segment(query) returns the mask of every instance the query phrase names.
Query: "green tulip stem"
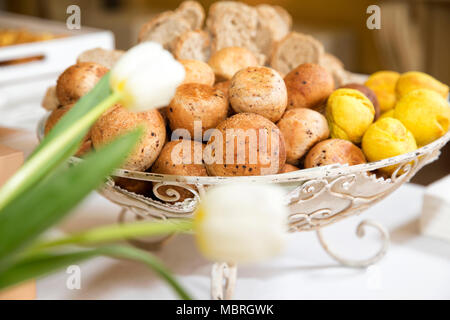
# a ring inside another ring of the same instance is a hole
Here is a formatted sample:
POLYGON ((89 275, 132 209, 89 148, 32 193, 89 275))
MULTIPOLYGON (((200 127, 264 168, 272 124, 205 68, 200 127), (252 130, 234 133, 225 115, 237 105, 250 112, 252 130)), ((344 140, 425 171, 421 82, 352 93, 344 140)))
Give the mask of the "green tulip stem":
POLYGON ((134 237, 168 235, 167 234, 182 232, 189 232, 192 228, 192 221, 186 220, 176 220, 178 221, 137 222, 131 223, 127 223, 123 225, 110 225, 72 234, 66 237, 37 243, 29 249, 31 253, 45 249, 69 245, 88 246, 101 244, 125 239, 134 237))
POLYGON ((121 94, 114 92, 106 98, 77 121, 76 125, 73 125, 47 144, 43 149, 28 160, 11 179, 8 180, 0 190, 0 212, 9 203, 22 192, 42 178, 40 172, 47 162, 54 157, 74 138, 81 134, 91 126, 100 115, 110 107, 121 99, 121 94))

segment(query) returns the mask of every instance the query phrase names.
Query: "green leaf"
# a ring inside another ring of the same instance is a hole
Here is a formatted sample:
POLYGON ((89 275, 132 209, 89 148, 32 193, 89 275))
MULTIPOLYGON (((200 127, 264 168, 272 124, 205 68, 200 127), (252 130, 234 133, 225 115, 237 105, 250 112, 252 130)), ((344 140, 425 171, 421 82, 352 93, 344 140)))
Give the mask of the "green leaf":
POLYGON ((170 233, 188 231, 192 229, 192 222, 185 220, 173 220, 171 221, 145 222, 140 222, 128 223, 120 225, 115 224, 97 228, 90 230, 76 233, 64 238, 37 243, 29 249, 34 251, 51 248, 64 245, 70 245, 89 246, 126 239, 132 237, 166 235, 170 233))
POLYGON ((166 268, 157 258, 142 250, 135 248, 124 246, 106 246, 94 249, 76 251, 68 253, 62 253, 46 252, 26 257, 11 266, 0 274, 0 289, 15 285, 27 280, 44 276, 70 265, 98 256, 105 256, 136 261, 143 263, 153 270, 167 282, 171 286, 181 299, 191 299, 184 289, 177 282, 166 268))
POLYGON ((85 250, 77 252, 73 252, 60 254, 52 253, 41 253, 32 257, 28 257, 18 261, 7 268, 0 273, 0 290, 20 283, 27 280, 44 276, 72 264, 81 262, 90 258, 100 255, 99 251, 95 250, 85 250))
POLYGON ((116 92, 109 95, 108 75, 106 75, 87 95, 80 99, 74 107, 65 115, 58 122, 48 135, 36 149, 31 156, 12 178, 8 180, 0 190, 0 211, 11 201, 27 191, 34 186, 42 179, 71 155, 76 151, 81 141, 89 129, 102 113, 110 107, 120 99, 120 95, 116 92), (105 99, 99 101, 100 97, 105 99))
POLYGON ((133 149, 141 134, 142 129, 137 129, 117 139, 94 153, 89 154, 83 162, 71 167, 66 167, 56 171, 20 197, 6 206, 0 213, 0 269, 7 262, 6 258, 28 244, 43 232, 61 219, 80 201, 94 189, 100 186, 105 178, 109 174, 124 161, 129 152, 133 149))

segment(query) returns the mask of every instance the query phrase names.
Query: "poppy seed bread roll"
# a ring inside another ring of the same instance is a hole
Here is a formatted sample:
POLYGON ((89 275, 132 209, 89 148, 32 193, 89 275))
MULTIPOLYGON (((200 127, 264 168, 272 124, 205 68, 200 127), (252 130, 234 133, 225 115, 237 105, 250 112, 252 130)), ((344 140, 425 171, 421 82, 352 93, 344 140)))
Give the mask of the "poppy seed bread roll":
POLYGON ((139 171, 145 171, 151 166, 158 156, 165 142, 166 136, 166 132, 164 120, 158 110, 153 109, 143 112, 135 113, 119 105, 109 110, 100 117, 91 129, 94 148, 98 148, 107 143, 113 140, 119 136, 136 128, 140 125, 144 127, 145 132, 141 137, 134 150, 128 157, 122 168, 125 169, 139 171))
POLYGON ((286 160, 286 155, 284 139, 281 132, 276 125, 264 117, 253 113, 239 113, 227 119, 219 124, 215 133, 211 137, 208 142, 204 152, 204 159, 209 175, 220 176, 246 176, 276 174, 283 168, 286 160))
POLYGON ((57 97, 61 105, 65 105, 74 103, 91 90, 103 76, 107 73, 109 69, 99 64, 91 62, 81 62, 67 68, 59 77, 57 81, 56 92, 57 97))
POLYGON ((266 67, 248 67, 235 74, 231 80, 229 91, 229 99, 233 109, 238 113, 246 112, 255 113, 265 117, 274 123, 279 120, 285 111, 287 104, 287 90, 283 79, 276 70, 266 67))
POLYGON ((309 150, 313 146, 317 143, 329 137, 329 130, 326 118, 321 114, 313 110, 304 108, 290 109, 284 114, 281 120, 277 124, 284 136, 286 147, 286 160, 288 164, 298 165, 301 159, 309 150))
POLYGON ((169 105, 167 116, 172 130, 183 129, 187 130, 191 138, 198 140, 202 138, 195 135, 200 133, 203 135, 209 129, 214 128, 227 117, 228 107, 228 102, 223 92, 205 84, 191 83, 181 85, 177 89, 175 95, 169 105), (196 122, 199 127, 202 132, 195 132, 195 128, 196 122))

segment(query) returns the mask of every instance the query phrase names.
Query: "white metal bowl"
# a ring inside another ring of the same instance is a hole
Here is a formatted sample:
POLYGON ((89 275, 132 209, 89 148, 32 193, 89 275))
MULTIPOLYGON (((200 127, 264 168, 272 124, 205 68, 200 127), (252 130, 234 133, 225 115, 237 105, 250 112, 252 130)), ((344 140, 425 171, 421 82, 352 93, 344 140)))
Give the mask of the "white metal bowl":
MULTIPOLYGON (((422 167, 438 158, 441 149, 450 139, 450 130, 444 136, 425 146, 409 153, 375 162, 351 166, 345 165, 332 165, 300 170, 293 172, 282 174, 259 176, 225 177, 201 176, 182 176, 159 174, 119 169, 115 170, 112 176, 144 181, 153 182, 153 192, 155 197, 151 198, 125 190, 116 185, 113 179, 109 179, 100 192, 105 197, 124 208, 140 216, 159 219, 182 218, 190 218, 199 202, 201 195, 208 187, 219 184, 238 182, 249 182, 274 183, 284 188, 286 195, 286 203, 290 209, 289 225, 291 231, 303 231, 314 230, 354 214, 358 213, 384 198, 405 182, 409 181, 422 167), (398 166, 390 178, 377 177, 372 171, 393 165, 398 166), (176 186, 187 190, 192 193, 192 198, 179 202, 180 194, 175 188, 165 188, 164 194, 158 190, 164 186, 176 186)), ((42 139, 45 119, 40 120, 38 135, 42 139)), ((70 160, 73 164, 82 160, 73 156, 70 160)))

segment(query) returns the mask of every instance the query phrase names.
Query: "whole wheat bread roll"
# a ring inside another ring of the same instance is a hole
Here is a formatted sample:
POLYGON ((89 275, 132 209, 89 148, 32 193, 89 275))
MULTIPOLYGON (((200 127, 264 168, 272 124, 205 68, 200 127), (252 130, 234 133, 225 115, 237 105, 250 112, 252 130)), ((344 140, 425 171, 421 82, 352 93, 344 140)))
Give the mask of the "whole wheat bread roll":
POLYGON ((304 165, 305 168, 309 168, 334 164, 343 164, 354 165, 361 164, 366 162, 365 156, 361 149, 348 140, 336 139, 327 139, 316 144, 308 153, 305 158, 304 165))
POLYGON ((218 125, 216 130, 209 140, 204 152, 204 160, 209 175, 220 176, 247 176, 276 174, 284 167, 286 159, 285 145, 283 136, 278 127, 271 121, 257 114, 251 113, 239 113, 225 120, 218 125))
POLYGON ((228 47, 220 50, 214 53, 211 57, 208 63, 214 71, 217 81, 222 81, 229 80, 240 70, 244 68, 254 66, 258 66, 259 62, 253 53, 249 50, 245 48, 241 47, 228 47))
POLYGON ((329 130, 326 118, 319 113, 313 110, 305 108, 290 109, 285 113, 277 125, 282 133, 285 140, 286 152, 286 162, 293 165, 297 165, 300 163, 300 159, 307 153, 309 149, 317 143, 329 137, 329 130))
POLYGON ((182 84, 189 83, 196 83, 205 84, 211 86, 213 86, 215 82, 215 77, 214 72, 210 66, 206 63, 198 60, 178 60, 183 66, 185 70, 185 78, 182 84))
MULTIPOLYGON (((75 104, 68 104, 70 105, 61 106, 58 108, 54 109, 48 118, 45 124, 44 133, 46 136, 57 123, 75 104)), ((84 155, 92 149, 91 132, 90 130, 83 139, 81 143, 79 148, 75 154, 75 156, 80 157, 84 155)))
POLYGON ((248 67, 237 72, 231 80, 229 92, 229 100, 233 108, 237 113, 248 112, 259 114, 273 122, 279 121, 286 109, 288 98, 287 89, 282 77, 273 69, 266 67, 248 67))
POLYGON ((332 77, 325 68, 317 64, 305 63, 300 65, 287 74, 284 79, 288 92, 288 109, 299 108, 312 108, 314 109, 326 101, 328 97, 334 90, 334 82, 332 77))
POLYGON ((77 102, 77 100, 89 92, 108 71, 109 69, 99 64, 91 62, 81 62, 67 68, 57 79, 56 92, 57 97, 61 105, 65 105, 77 102))
POLYGON ((110 142, 125 133, 135 129, 139 126, 143 126, 146 132, 141 136, 132 153, 130 153, 122 167, 124 169, 140 171, 145 171, 151 166, 158 156, 166 140, 166 130, 164 121, 158 110, 153 109, 143 112, 133 112, 117 104, 115 107, 111 108, 100 117, 93 126, 91 130, 91 137, 94 148, 98 148, 110 142))
POLYGON ((228 102, 223 92, 208 85, 196 83, 187 83, 179 86, 172 100, 169 105, 169 109, 167 114, 169 121, 171 130, 183 129, 187 130, 191 138, 197 140, 201 140, 206 131, 215 127, 227 117, 228 109, 228 102), (198 124, 200 131, 195 129, 198 124), (197 136, 200 132, 202 136, 197 136))

